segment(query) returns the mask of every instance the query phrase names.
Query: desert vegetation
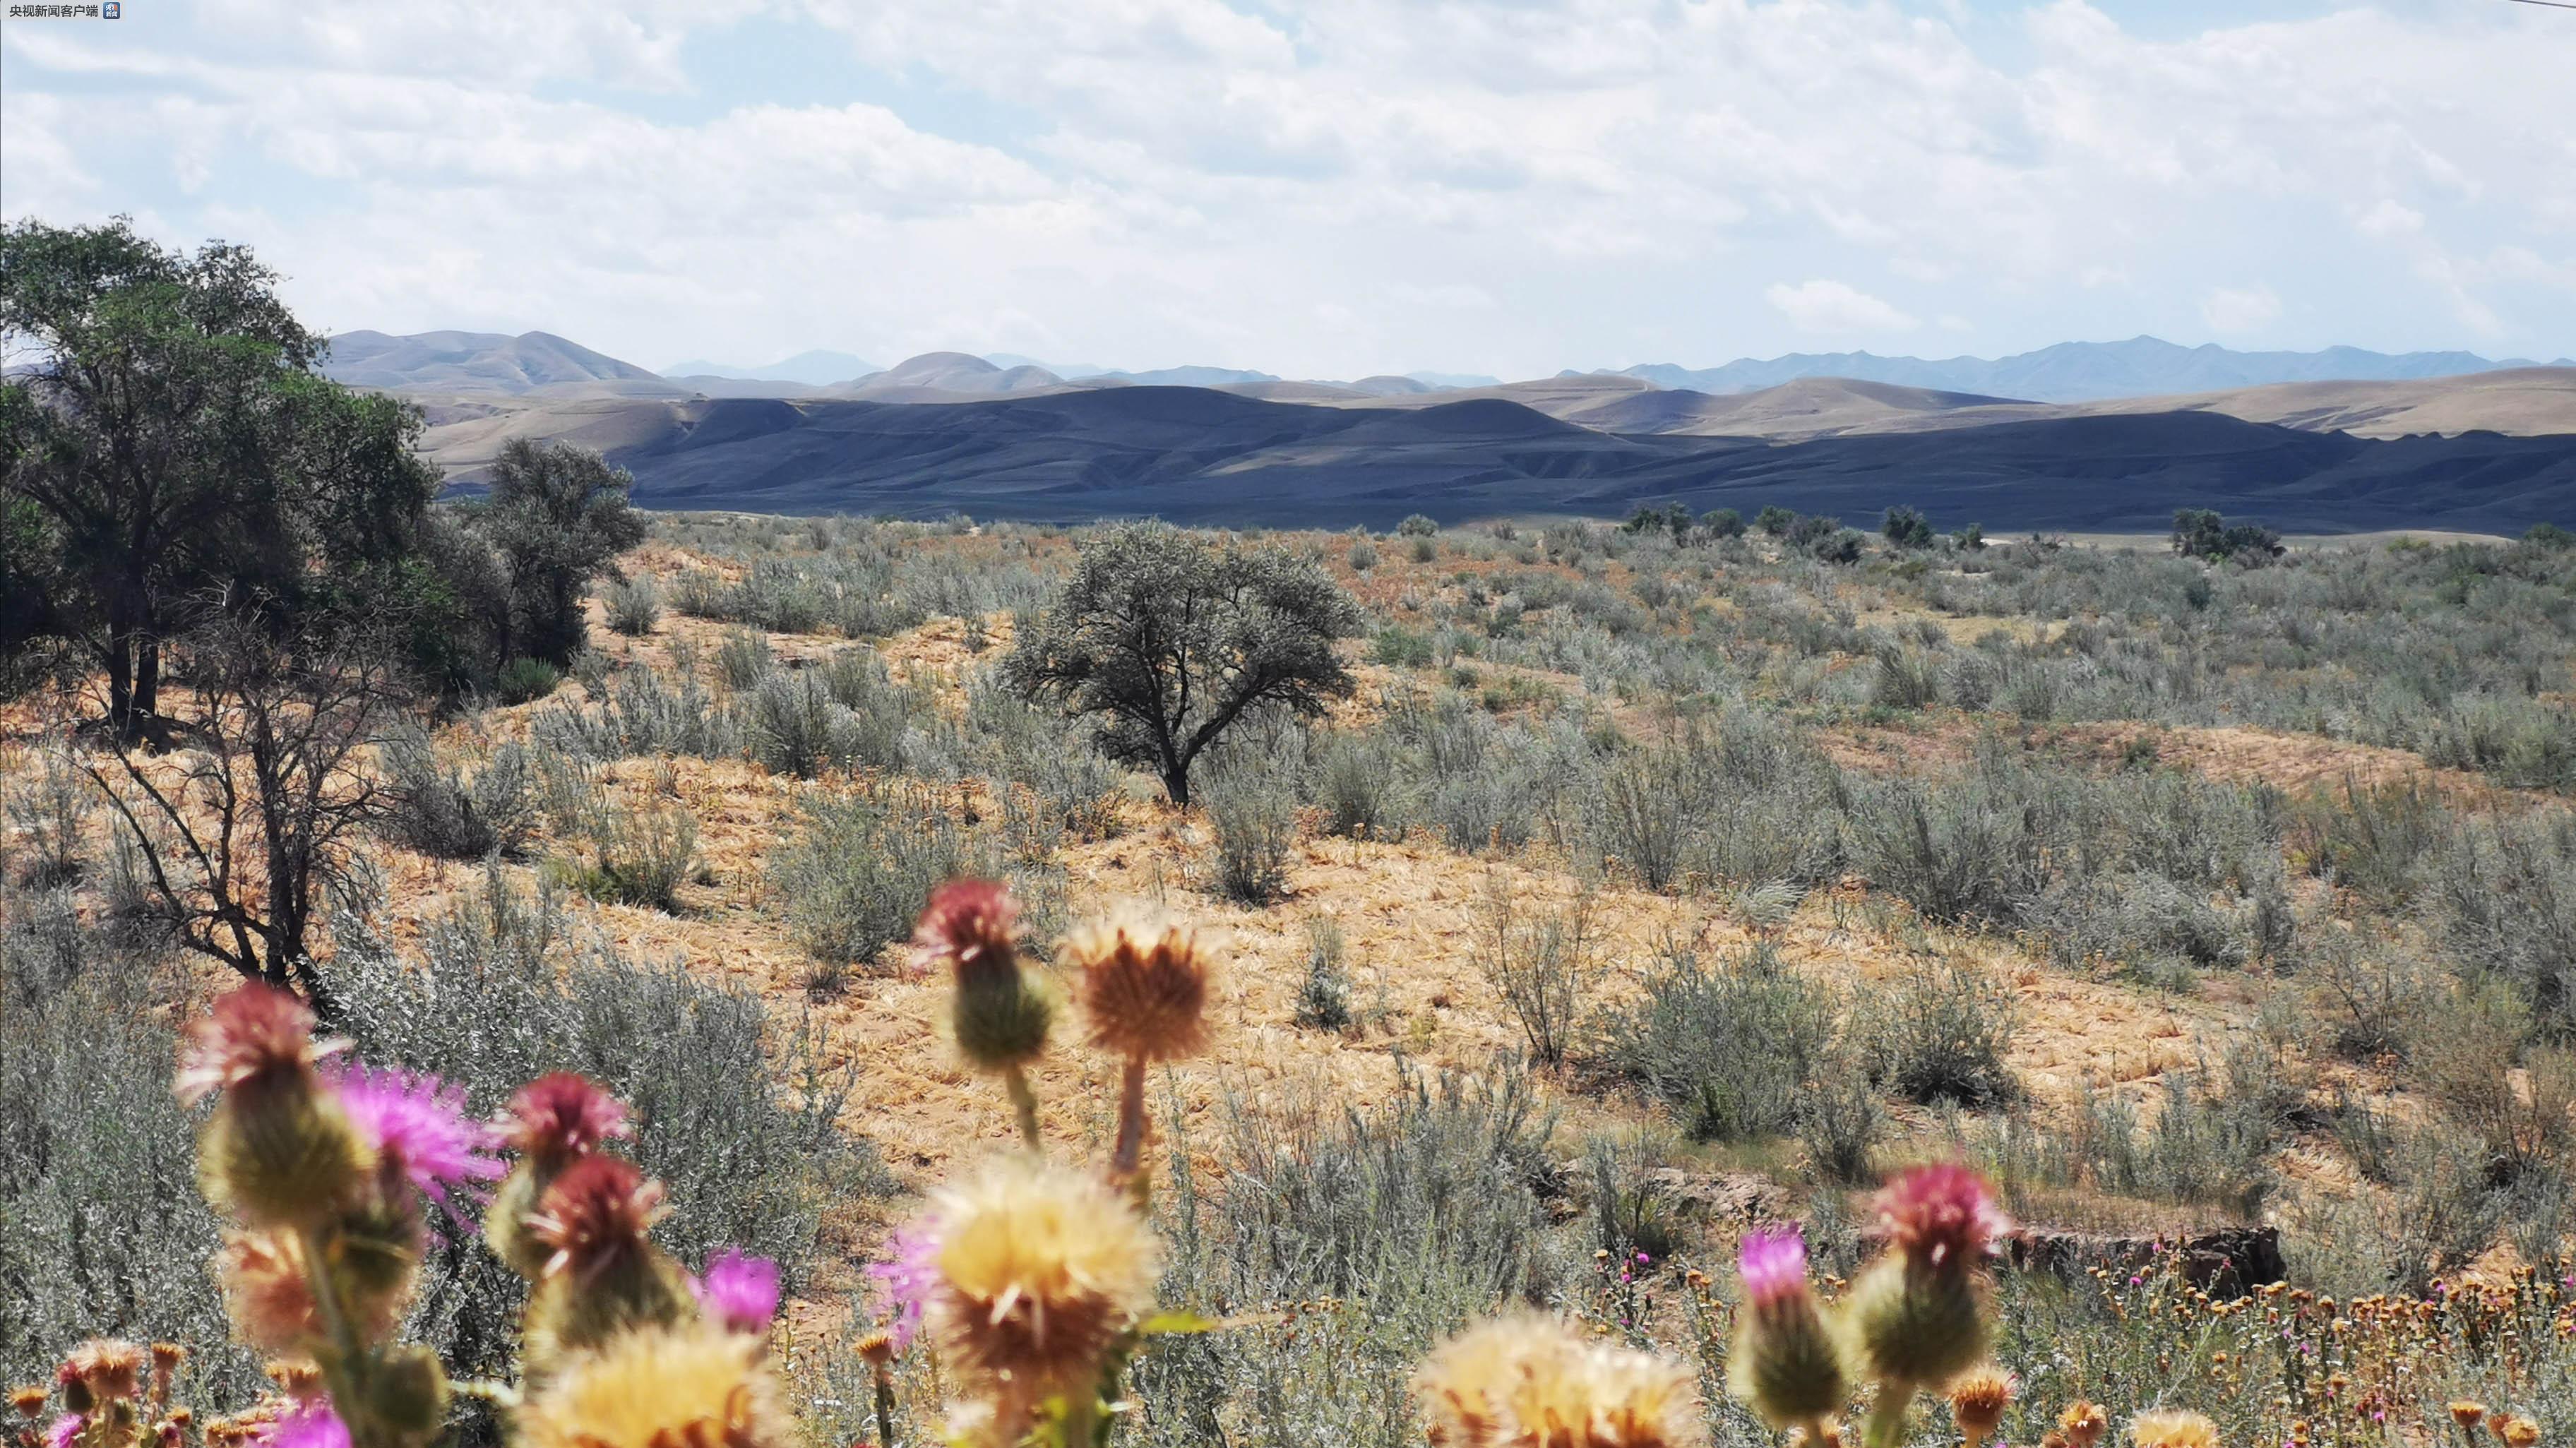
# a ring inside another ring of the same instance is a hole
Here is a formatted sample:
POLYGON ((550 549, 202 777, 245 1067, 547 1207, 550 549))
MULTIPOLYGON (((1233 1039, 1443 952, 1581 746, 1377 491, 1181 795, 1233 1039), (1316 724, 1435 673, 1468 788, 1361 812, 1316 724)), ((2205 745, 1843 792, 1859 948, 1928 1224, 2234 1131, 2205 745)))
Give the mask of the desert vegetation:
POLYGON ((2514 1448, 2576 1434, 2576 814, 2576 550, 2554 529, 2517 541, 2284 544, 2257 523, 2195 515, 2128 547, 1997 537, 1896 504, 1867 532, 1834 519, 1645 509, 1627 524, 1410 518, 1388 535, 638 513, 615 467, 574 449, 513 449, 485 491, 445 502, 405 452, 402 409, 319 382, 247 256, 158 254, 123 231, 11 230, 0 323, 50 338, 58 370, 11 376, 0 411, 0 589, 9 690, 0 755, 0 1362, 31 1441, 612 1444, 782 1443, 1631 1444, 1782 1441, 2322 1444, 2492 1436, 2514 1448), (141 371, 111 410, 77 364, 92 351, 141 371), (190 466, 128 466, 125 428, 190 466))

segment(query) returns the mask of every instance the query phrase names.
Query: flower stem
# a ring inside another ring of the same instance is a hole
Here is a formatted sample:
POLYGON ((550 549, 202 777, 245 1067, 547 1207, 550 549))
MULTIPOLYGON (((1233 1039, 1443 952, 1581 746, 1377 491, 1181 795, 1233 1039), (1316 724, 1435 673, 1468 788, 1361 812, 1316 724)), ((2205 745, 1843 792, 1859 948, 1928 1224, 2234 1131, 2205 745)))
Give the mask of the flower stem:
POLYGON ((1014 1064, 1004 1071, 1005 1084, 1016 1110, 1019 1125, 1025 1146, 1034 1154, 1042 1151, 1037 1101, 1022 1069, 1014 1064))
POLYGON ((1883 1381, 1866 1423, 1864 1437, 1867 1448, 1894 1448, 1901 1437, 1904 1418, 1915 1392, 1914 1384, 1890 1379, 1883 1381))
POLYGON ((874 1385, 874 1409, 880 1443, 879 1448, 894 1448, 893 1416, 895 1405, 895 1397, 889 1373, 883 1366, 876 1366, 873 1371, 874 1385))
POLYGON ((1142 1152, 1148 1130, 1148 1121, 1145 1105, 1145 1062, 1142 1057, 1131 1056, 1124 1062, 1116 1141, 1111 1172, 1113 1180, 1130 1183, 1141 1175, 1142 1152))

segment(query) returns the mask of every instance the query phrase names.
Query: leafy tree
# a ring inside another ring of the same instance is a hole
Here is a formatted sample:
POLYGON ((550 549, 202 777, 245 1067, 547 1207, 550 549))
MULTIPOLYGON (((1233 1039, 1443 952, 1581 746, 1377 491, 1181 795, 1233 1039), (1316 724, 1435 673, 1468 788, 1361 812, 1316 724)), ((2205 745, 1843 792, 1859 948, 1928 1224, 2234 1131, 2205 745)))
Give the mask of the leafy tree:
POLYGON ((1720 539, 1729 539, 1743 536, 1746 531, 1746 524, 1741 514, 1734 508, 1719 508, 1702 515, 1698 521, 1698 527, 1709 537, 1720 539))
POLYGON ((1279 705, 1311 717, 1356 686, 1333 646, 1360 626, 1359 608, 1313 563, 1276 548, 1217 547, 1158 522, 1117 526, 1083 545, 1073 577, 1034 623, 1024 629, 1004 666, 1004 679, 1026 698, 1053 700, 1070 712, 1099 718, 1103 746, 1113 757, 1156 770, 1174 804, 1190 803, 1190 767, 1212 742, 1257 705, 1279 705))
POLYGON ((1906 549, 1920 549, 1932 546, 1936 538, 1935 532, 1920 511, 1909 506, 1895 506, 1885 511, 1882 524, 1882 535, 1895 546, 1906 549))
POLYGON ((321 346, 273 294, 274 275, 241 247, 211 242, 192 256, 159 248, 121 219, 96 227, 57 228, 31 220, 0 229, 0 351, 14 368, 0 390, 0 601, 9 605, 0 638, 14 662, 43 645, 68 646, 105 676, 108 722, 121 740, 156 729, 163 642, 240 599, 256 597, 273 623, 289 623, 312 609, 362 605, 380 615, 401 599, 404 568, 439 476, 410 452, 420 419, 406 404, 341 388, 311 370, 321 346))
POLYGON ((1437 534, 1439 527, 1436 521, 1425 515, 1417 513, 1409 515, 1399 522, 1396 531, 1399 536, 1412 537, 1430 537, 1437 534))
POLYGON ((1956 546, 1963 550, 1983 550, 1987 545, 1981 523, 1972 522, 1953 536, 1956 546))
POLYGON ((2285 551, 2277 532, 2269 527, 2247 523, 2230 524, 2215 510, 2184 508, 2176 511, 2169 540, 2175 553, 2214 562, 2231 561, 2247 564, 2267 562, 2285 551))
POLYGON ((1769 505, 1761 509, 1754 521, 1754 527, 1766 534, 1775 537, 1784 537, 1798 521, 1799 515, 1784 507, 1777 505, 1769 505))
POLYGON ((1648 504, 1640 503, 1621 527, 1622 531, 1632 534, 1663 531, 1667 527, 1668 519, 1665 511, 1648 504))
POLYGON ((501 557, 508 582, 511 653, 567 666, 587 639, 581 597, 589 580, 610 569, 616 555, 643 542, 647 525, 630 504, 631 474, 609 466, 597 453, 568 444, 539 446, 522 439, 507 443, 492 468, 489 498, 480 520, 501 557))

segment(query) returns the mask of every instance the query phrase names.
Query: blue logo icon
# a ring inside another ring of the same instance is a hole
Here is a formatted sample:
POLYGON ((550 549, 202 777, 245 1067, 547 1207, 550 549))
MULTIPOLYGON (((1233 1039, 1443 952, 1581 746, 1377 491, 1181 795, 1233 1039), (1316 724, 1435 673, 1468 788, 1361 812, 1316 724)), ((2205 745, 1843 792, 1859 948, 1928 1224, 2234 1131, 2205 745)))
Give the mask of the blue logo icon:
POLYGON ((101 7, 101 17, 105 19, 116 19, 121 18, 121 5, 120 0, 103 0, 101 7))

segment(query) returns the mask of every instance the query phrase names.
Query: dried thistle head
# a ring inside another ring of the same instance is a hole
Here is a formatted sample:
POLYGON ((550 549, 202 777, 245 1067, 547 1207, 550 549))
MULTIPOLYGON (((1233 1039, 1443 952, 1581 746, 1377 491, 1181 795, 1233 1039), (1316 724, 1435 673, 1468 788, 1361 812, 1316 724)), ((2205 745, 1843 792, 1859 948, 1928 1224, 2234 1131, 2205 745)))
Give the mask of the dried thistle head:
POLYGON ((2059 1415, 2058 1424, 2072 1448, 2093 1448, 2108 1432, 2107 1413, 2101 1406, 2086 1399, 2078 1398, 2059 1415))
POLYGON ((2493 1415, 2490 1420, 2491 1430, 2506 1448, 2532 1448, 2540 1442, 2541 1428, 2537 1421, 2526 1415, 2515 1413, 2493 1415))
POLYGON ((542 1274, 548 1277, 569 1272, 576 1281, 588 1281, 623 1256, 642 1252, 650 1231, 667 1213, 661 1182, 645 1178, 638 1167, 617 1157, 594 1153, 571 1164, 547 1189, 527 1225, 535 1240, 550 1253, 542 1274))
POLYGON ((1991 1438, 2016 1394, 2014 1380, 2004 1370, 1989 1362, 1972 1367, 1951 1382, 1947 1397, 1955 1424, 1970 1445, 1982 1444, 1991 1438))
POLYGON ((95 1404, 138 1397, 143 1389, 144 1348, 127 1340, 91 1339, 75 1347, 67 1356, 57 1376, 67 1388, 75 1381, 95 1404))
POLYGON ((12 1408, 23 1418, 33 1420, 42 1417, 50 1401, 52 1391, 43 1385, 22 1385, 10 1391, 9 1400, 12 1408))
POLYGON ((1706 1442, 1690 1369, 1663 1356, 1589 1343, 1554 1318, 1522 1313, 1474 1325, 1432 1353, 1413 1380, 1437 1442, 1447 1448, 1689 1448, 1706 1442))
POLYGON ((2485 1404, 2469 1400, 2452 1400, 2447 1405, 2447 1410, 2457 1425, 2465 1429, 2474 1429, 2484 1423, 2488 1410, 2485 1404))
POLYGON ((2133 1417, 2131 1429, 2136 1448, 2217 1448, 2216 1425, 2205 1415, 2187 1410, 2157 1409, 2142 1412, 2133 1417))
POLYGON ((1092 924, 1075 932, 1064 945, 1064 961, 1080 972, 1080 994, 1090 1026, 1091 1043, 1112 1055, 1150 1062, 1184 1059, 1204 1051, 1210 1033, 1205 1013, 1213 962, 1190 926, 1130 913, 1092 924))
POLYGON ((1157 1240, 1126 1198, 1092 1175, 1016 1154, 990 1164, 964 1186, 943 1192, 935 1209, 940 1228, 929 1314, 953 1360, 1021 1402, 1033 1402, 1055 1392, 1089 1387, 1112 1340, 1152 1303, 1158 1260, 1157 1240))
POLYGON ((528 1448, 788 1448, 802 1440, 780 1405, 774 1384, 759 1364, 759 1342, 708 1324, 647 1328, 618 1334, 596 1351, 574 1355, 560 1375, 527 1402, 518 1415, 518 1442, 528 1448))

